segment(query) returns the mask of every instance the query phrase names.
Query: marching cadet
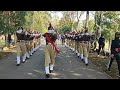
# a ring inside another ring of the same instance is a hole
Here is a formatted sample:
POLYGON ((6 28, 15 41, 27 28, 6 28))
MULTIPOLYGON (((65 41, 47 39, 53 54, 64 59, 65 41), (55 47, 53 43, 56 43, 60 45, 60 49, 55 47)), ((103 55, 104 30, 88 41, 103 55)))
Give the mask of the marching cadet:
POLYGON ((25 31, 25 35, 26 39, 25 39, 26 51, 26 56, 28 60, 30 57, 29 52, 30 54, 30 44, 29 46, 30 34, 27 32, 29 31, 25 31))
POLYGON ((21 62, 20 57, 22 53, 22 61, 24 64, 26 57, 26 52, 25 39, 25 33, 23 33, 23 28, 21 27, 19 27, 16 33, 17 39, 16 50, 17 48, 17 66, 21 65, 20 64, 20 60, 21 62), (21 50, 21 54, 20 52, 21 50))
POLYGON ((57 35, 56 35, 54 30, 53 29, 52 25, 50 24, 49 23, 50 26, 48 28, 48 33, 45 33, 44 35, 47 41, 46 40, 46 45, 44 49, 45 55, 45 69, 46 77, 49 77, 50 73, 54 72, 53 71, 54 66, 55 62, 56 55, 60 52, 59 51, 56 46, 56 43, 57 35))
POLYGON ((75 50, 78 57, 80 56, 80 54, 78 50, 78 43, 79 37, 77 32, 75 35, 75 50))
POLYGON ((79 48, 80 58, 83 62, 84 59, 83 54, 83 37, 84 33, 82 31, 79 36, 79 48))
POLYGON ((84 60, 86 67, 88 64, 88 59, 90 46, 90 37, 88 31, 86 30, 84 35, 83 38, 83 52, 84 60))
MULTIPOLYGON (((112 40, 111 47, 111 58, 115 59, 113 58, 115 58, 117 62, 119 73, 119 78, 120 76, 120 32, 116 32, 115 35, 115 40, 112 40)), ((110 71, 110 67, 112 63, 109 63, 109 68, 108 68, 110 71)))
POLYGON ((33 44, 33 42, 34 36, 31 30, 30 35, 30 53, 31 57, 34 51, 33 44))

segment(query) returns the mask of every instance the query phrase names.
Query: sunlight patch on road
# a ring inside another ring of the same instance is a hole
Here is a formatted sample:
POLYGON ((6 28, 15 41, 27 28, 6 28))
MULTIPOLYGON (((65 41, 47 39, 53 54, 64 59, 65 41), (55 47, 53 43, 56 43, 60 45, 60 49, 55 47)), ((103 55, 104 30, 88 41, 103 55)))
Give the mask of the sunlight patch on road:
POLYGON ((71 71, 69 72, 73 72, 75 71, 71 71))
POLYGON ((67 55, 66 57, 72 57, 68 55, 67 55))
POLYGON ((54 79, 61 79, 59 78, 51 78, 54 79))
POLYGON ((86 69, 91 71, 95 71, 96 70, 86 68, 86 69))
POLYGON ((84 74, 73 73, 73 75, 78 76, 82 76, 84 74))
POLYGON ((41 74, 43 74, 41 72, 37 70, 32 70, 41 74))
POLYGON ((37 77, 37 76, 31 73, 27 73, 27 74, 32 76, 37 77))
POLYGON ((104 74, 101 72, 96 72, 99 74, 104 74))
POLYGON ((60 75, 61 74, 55 73, 51 73, 51 75, 56 76, 60 75))

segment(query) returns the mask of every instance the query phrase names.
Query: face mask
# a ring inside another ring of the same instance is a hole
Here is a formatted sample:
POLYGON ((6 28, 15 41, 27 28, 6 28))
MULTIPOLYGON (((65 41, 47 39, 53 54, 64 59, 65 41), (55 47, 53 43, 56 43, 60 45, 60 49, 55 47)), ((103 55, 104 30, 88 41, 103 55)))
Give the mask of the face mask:
POLYGON ((18 33, 22 33, 22 29, 21 29, 16 32, 18 33))

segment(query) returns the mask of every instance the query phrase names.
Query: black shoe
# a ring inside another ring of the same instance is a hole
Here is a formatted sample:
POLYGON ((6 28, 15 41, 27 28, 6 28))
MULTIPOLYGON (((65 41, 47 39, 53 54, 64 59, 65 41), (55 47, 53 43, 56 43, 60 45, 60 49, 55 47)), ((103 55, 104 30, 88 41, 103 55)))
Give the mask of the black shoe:
POLYGON ((20 64, 15 65, 18 66, 20 66, 20 64))
POLYGON ((84 59, 81 60, 84 61, 84 59))
POLYGON ((46 74, 46 77, 50 77, 50 75, 48 74, 46 74))
POLYGON ((53 73, 53 70, 50 70, 50 73, 53 73))
POLYGON ((29 59, 27 56, 26 59, 29 59))
POLYGON ((84 64, 87 66, 88 66, 88 64, 84 64))

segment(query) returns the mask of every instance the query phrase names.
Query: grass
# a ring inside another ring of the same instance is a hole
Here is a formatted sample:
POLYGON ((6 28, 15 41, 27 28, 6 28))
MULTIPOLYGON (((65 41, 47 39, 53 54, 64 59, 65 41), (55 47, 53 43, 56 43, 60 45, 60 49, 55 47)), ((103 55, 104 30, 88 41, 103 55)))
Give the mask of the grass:
POLYGON ((4 47, 3 51, 1 52, 0 53, 0 59, 4 58, 11 54, 16 52, 16 48, 13 46, 9 47, 11 48, 4 47))
POLYGON ((111 71, 109 71, 107 70, 108 60, 109 62, 108 57, 104 58, 104 57, 100 55, 98 58, 96 53, 90 53, 89 58, 90 62, 97 66, 98 68, 104 72, 109 75, 113 78, 115 79, 119 79, 120 78, 116 75, 118 75, 118 71, 117 64, 115 60, 114 61, 111 67, 111 71))
POLYGON ((3 48, 5 44, 5 40, 0 40, 0 48, 3 48))
MULTIPOLYGON (((112 78, 117 79, 119 79, 118 75, 117 77, 118 73, 118 69, 117 66, 118 66, 116 62, 116 61, 115 59, 111 67, 111 71, 109 71, 107 70, 107 66, 109 61, 108 57, 104 58, 102 55, 102 53, 98 58, 97 56, 97 52, 94 53, 90 53, 89 57, 89 61, 95 65, 101 70, 112 77, 112 78)), ((109 47, 109 42, 106 42, 105 45, 105 49, 106 53, 109 53, 110 52, 109 47)), ((97 47, 98 49, 98 44, 97 47)))

